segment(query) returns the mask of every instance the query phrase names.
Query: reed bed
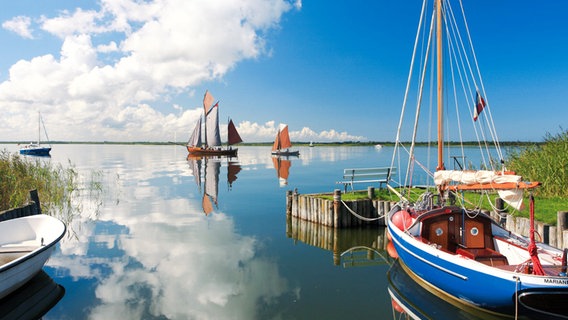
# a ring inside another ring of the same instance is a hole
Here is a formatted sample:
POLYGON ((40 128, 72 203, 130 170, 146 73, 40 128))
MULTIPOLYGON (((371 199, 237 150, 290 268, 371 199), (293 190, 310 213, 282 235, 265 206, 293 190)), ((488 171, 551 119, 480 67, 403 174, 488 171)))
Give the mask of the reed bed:
POLYGON ((4 150, 0 152, 0 211, 5 210, 23 205, 27 203, 30 190, 37 189, 42 206, 42 210, 48 211, 53 206, 61 206, 68 202, 71 194, 77 189, 77 172, 71 164, 67 169, 60 165, 53 165, 49 160, 40 158, 27 158, 4 150))
POLYGON ((557 197, 564 198, 568 198, 568 131, 563 130, 562 132, 555 135, 548 133, 545 137, 543 144, 529 146, 510 153, 509 168, 510 169, 520 174, 528 180, 541 182, 542 184, 535 193, 545 198, 552 198, 557 197))

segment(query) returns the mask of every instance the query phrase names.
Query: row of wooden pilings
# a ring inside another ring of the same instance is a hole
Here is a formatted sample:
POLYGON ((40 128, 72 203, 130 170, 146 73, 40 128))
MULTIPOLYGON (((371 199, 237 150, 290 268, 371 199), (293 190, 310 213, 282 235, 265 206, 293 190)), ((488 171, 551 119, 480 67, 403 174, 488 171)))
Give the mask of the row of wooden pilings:
MULTIPOLYGON (((386 215, 390 210, 392 202, 377 200, 371 198, 352 201, 341 201, 341 190, 336 189, 333 194, 333 200, 324 199, 321 194, 300 194, 296 191, 287 191, 286 210, 288 214, 303 220, 312 222, 336 228, 348 228, 371 224, 373 225, 386 226, 386 215), (368 219, 375 219, 372 221, 365 221, 352 214, 349 209, 361 216, 368 219)), ((369 188, 369 193, 374 192, 374 188, 369 188)))
MULTIPOLYGON (((286 214, 300 219, 335 228, 349 228, 369 225, 386 226, 387 215, 394 203, 373 199, 374 188, 369 187, 367 199, 348 201, 341 201, 341 190, 337 189, 333 191, 333 200, 324 199, 321 194, 300 194, 296 191, 287 191, 286 202, 286 214)), ((568 248, 568 211, 557 211, 557 226, 549 225, 539 221, 535 221, 535 229, 541 237, 538 241, 560 248, 568 248)), ((528 237, 530 228, 530 219, 521 217, 517 217, 504 213, 486 211, 497 223, 503 224, 506 229, 528 237)), ((498 200, 497 208, 501 207, 498 200)))

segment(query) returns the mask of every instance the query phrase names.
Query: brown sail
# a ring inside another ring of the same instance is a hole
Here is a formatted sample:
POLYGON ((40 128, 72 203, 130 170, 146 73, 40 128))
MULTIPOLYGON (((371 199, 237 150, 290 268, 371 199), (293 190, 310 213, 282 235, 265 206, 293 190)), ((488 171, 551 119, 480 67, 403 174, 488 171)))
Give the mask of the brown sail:
POLYGON ((280 134, 280 129, 277 134, 274 142, 272 147, 272 151, 275 151, 280 149, 280 143, 281 145, 280 139, 281 141, 280 134))
POLYGON ((288 149, 292 146, 287 125, 285 125, 282 129, 278 131, 272 149, 272 155, 288 155, 295 156, 299 155, 299 151, 295 151, 283 150, 288 149))
POLYGON ((228 145, 233 145, 239 143, 243 141, 238 132, 232 120, 229 120, 228 129, 228 145))

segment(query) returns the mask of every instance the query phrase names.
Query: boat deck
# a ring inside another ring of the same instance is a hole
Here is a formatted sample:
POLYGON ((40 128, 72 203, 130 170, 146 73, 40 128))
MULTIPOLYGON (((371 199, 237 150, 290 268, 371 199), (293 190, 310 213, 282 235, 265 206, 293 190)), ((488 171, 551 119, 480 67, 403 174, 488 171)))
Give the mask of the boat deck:
POLYGON ((11 245, 9 246, 0 246, 0 267, 27 254, 39 248, 39 246, 28 246, 30 245, 18 246, 11 245))

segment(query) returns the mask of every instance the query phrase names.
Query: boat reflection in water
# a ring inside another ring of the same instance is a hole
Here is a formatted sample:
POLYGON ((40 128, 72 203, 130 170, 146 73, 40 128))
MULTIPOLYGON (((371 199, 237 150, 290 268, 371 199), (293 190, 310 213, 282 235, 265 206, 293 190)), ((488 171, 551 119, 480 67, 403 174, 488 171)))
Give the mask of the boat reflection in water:
MULTIPOLYGON (((188 154, 187 160, 192 171, 197 185, 201 189, 203 183, 203 190, 202 205, 203 211, 207 216, 214 210, 214 206, 218 208, 218 191, 221 163, 222 159, 218 157, 196 157, 188 154)), ((237 175, 241 170, 241 166, 236 162, 230 160, 227 164, 227 178, 229 190, 231 190, 233 184, 237 179, 237 175)))
POLYGON ((289 160, 289 157, 279 156, 272 156, 272 160, 274 167, 276 170, 277 175, 279 182, 279 186, 282 187, 286 186, 288 184, 289 172, 290 168, 292 164, 291 160, 289 160))
POLYGON ((286 226, 286 236, 296 241, 300 241, 308 245, 320 248, 332 252, 334 265, 346 267, 362 266, 383 265, 392 263, 392 258, 389 257, 386 251, 387 241, 384 228, 370 227, 343 229, 334 228, 299 219, 288 214, 286 226))
POLYGON ((0 300, 0 320, 9 319, 38 319, 42 317, 58 303, 65 294, 65 289, 54 281, 43 269, 24 285, 4 298, 0 300))
MULTIPOLYGON (((418 278, 403 264, 397 259, 392 265, 390 269, 387 273, 388 283, 388 292, 391 297, 393 308, 393 319, 399 319, 403 318, 410 319, 512 319, 512 317, 508 317, 468 305, 460 303, 437 290, 429 286, 418 278)), ((532 317, 528 317, 521 313, 516 319, 533 319, 532 317)), ((488 287, 484 288, 480 286, 480 290, 492 290, 488 287)))
POLYGON ((237 162, 230 161, 228 162, 227 175, 228 189, 230 190, 232 189, 232 185, 237 179, 237 175, 242 169, 239 163, 237 162))

